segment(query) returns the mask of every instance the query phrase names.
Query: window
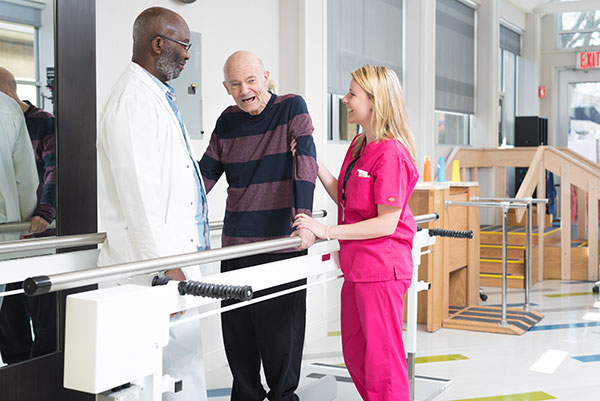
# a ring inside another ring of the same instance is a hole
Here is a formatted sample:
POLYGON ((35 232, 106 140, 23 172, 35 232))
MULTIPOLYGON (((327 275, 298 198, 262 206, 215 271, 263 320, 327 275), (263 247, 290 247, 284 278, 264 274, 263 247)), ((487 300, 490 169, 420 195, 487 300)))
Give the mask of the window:
POLYGON ((437 132, 436 143, 461 145, 470 144, 470 135, 471 117, 474 113, 475 79, 475 10, 456 0, 437 0, 436 5, 436 84, 435 113, 437 132))
POLYGON ((594 10, 592 11, 585 11, 567 12, 558 14, 558 48, 572 48, 581 47, 600 46, 600 10, 594 10))
POLYGON ((499 90, 500 94, 499 105, 499 137, 498 146, 514 145, 515 121, 517 106, 518 74, 518 59, 521 52, 521 35, 514 31, 501 25, 500 27, 499 72, 499 90))
POLYGON ((32 26, 18 24, 0 20, 0 64, 13 73, 17 82, 17 92, 19 97, 24 100, 30 100, 33 104, 38 104, 38 88, 36 68, 36 29, 32 26))
POLYGON ((359 133, 360 127, 359 125, 348 122, 348 113, 346 105, 342 103, 342 95, 329 94, 328 117, 329 115, 329 131, 328 138, 329 140, 344 141, 350 141, 359 133))
POLYGON ((347 114, 345 107, 340 101, 342 96, 346 94, 348 90, 352 71, 366 64, 388 66, 394 70, 402 81, 402 6, 403 0, 327 0, 328 76, 328 91, 330 95, 329 114, 329 140, 351 140, 354 136, 357 126, 345 124, 347 114))
POLYGON ((37 63, 38 57, 37 46, 38 29, 41 25, 41 14, 40 3, 27 1, 13 2, 0 0, 0 65, 8 69, 14 75, 17 82, 17 91, 20 98, 24 100, 28 100, 39 106, 39 92, 40 88, 37 63))
POLYGON ((468 144, 470 136, 471 115, 458 113, 436 111, 435 113, 437 134, 437 144, 468 144))

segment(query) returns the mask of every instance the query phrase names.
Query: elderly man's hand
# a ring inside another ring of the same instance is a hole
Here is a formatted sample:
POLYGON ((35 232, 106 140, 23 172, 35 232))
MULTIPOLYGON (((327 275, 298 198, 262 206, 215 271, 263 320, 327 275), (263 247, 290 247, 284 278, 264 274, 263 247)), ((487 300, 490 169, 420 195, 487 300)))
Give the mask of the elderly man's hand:
POLYGON ((298 229, 292 233, 292 236, 299 236, 301 239, 301 244, 298 248, 299 250, 303 250, 309 248, 313 245, 314 245, 316 238, 315 236, 310 230, 306 229, 298 229))
POLYGON ((30 233, 36 234, 44 232, 48 229, 49 224, 46 220, 41 217, 37 216, 32 216, 27 220, 31 222, 30 233))

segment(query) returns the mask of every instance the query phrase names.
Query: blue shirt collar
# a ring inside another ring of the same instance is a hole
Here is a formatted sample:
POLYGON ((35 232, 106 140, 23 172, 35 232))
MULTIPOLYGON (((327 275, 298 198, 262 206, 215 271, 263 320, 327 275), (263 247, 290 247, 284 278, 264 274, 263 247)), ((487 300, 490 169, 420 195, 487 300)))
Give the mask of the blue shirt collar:
POLYGON ((163 93, 166 94, 168 93, 169 95, 174 96, 174 88, 172 87, 168 84, 164 83, 145 69, 144 67, 140 66, 145 73, 152 79, 163 93))

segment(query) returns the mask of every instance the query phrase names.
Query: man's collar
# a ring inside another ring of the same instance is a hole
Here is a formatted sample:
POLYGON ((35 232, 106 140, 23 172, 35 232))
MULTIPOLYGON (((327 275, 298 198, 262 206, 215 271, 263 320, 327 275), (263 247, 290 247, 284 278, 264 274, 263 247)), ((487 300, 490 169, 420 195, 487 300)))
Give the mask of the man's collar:
POLYGON ((23 102, 27 104, 29 107, 24 112, 24 114, 26 114, 32 110, 35 106, 29 101, 27 100, 23 100, 23 102))
POLYGON ((164 94, 168 93, 173 94, 174 94, 174 90, 169 84, 165 83, 162 82, 162 81, 152 74, 142 66, 141 65, 136 63, 157 85, 164 94))

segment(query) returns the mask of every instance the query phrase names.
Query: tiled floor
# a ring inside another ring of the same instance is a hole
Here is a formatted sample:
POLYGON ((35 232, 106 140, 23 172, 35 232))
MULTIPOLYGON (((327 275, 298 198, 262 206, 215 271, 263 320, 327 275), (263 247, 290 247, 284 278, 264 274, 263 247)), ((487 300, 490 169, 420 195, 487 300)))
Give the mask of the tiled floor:
MULTIPOLYGON (((532 308, 544 314, 544 319, 530 331, 520 336, 515 336, 442 329, 434 333, 418 332, 416 375, 452 380, 452 384, 434 399, 438 401, 470 400, 501 401, 526 401, 554 399, 568 401, 583 401, 600 400, 600 301, 598 296, 591 293, 593 283, 583 282, 567 282, 555 280, 538 283, 532 287, 531 302, 536 305, 532 308)), ((305 347, 302 386, 315 380, 305 376, 314 370, 313 363, 336 365, 342 363, 340 338, 338 334, 339 327, 330 327, 332 335, 305 347)), ((231 378, 228 369, 224 368, 210 373, 207 377, 210 401, 225 401, 231 385, 231 378)), ((349 401, 360 400, 351 383, 338 381, 338 400, 349 401)), ((489 298, 483 305, 500 304, 500 291, 496 288, 485 288, 489 298)), ((520 303, 523 299, 522 291, 509 288, 508 303, 520 303)), ((339 369, 340 377, 347 376, 344 369, 339 369)))

